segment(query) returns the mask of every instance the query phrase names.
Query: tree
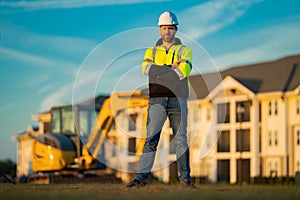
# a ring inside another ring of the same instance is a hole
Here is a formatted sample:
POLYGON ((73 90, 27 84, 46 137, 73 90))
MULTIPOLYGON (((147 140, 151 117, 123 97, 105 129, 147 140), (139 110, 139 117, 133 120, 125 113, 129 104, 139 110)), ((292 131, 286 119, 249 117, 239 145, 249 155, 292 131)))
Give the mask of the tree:
POLYGON ((12 160, 8 159, 4 161, 0 161, 0 173, 3 174, 9 175, 14 178, 15 176, 16 178, 16 165, 12 160))

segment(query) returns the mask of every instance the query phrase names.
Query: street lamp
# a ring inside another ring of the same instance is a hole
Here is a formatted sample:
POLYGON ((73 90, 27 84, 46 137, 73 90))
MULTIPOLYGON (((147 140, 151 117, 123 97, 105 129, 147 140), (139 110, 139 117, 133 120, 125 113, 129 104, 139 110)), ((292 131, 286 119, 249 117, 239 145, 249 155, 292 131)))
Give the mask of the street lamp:
POLYGON ((242 164, 242 160, 243 142, 243 137, 241 125, 243 120, 243 115, 245 112, 245 108, 243 104, 244 103, 238 103, 236 110, 239 124, 238 144, 240 155, 238 165, 238 182, 241 184, 243 181, 243 175, 242 164))

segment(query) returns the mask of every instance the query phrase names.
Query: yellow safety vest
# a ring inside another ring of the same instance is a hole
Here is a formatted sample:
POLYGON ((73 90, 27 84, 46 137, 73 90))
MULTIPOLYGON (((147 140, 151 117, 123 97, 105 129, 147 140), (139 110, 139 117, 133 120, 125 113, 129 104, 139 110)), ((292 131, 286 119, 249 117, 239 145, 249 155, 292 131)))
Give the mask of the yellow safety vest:
MULTIPOLYGON (((157 66, 165 67, 170 66, 174 63, 180 60, 179 68, 173 69, 175 73, 176 73, 178 77, 178 82, 175 76, 171 81, 171 85, 164 82, 169 82, 169 78, 167 81, 160 76, 152 77, 152 80, 155 79, 154 82, 157 83, 153 90, 153 84, 149 83, 150 91, 150 96, 171 96, 173 95, 163 93, 164 90, 160 91, 157 85, 163 81, 163 86, 168 88, 172 90, 172 89, 177 83, 179 88, 173 89, 177 91, 182 90, 187 90, 187 95, 179 92, 177 92, 176 96, 182 96, 187 97, 189 94, 189 84, 188 77, 192 69, 192 51, 190 47, 182 45, 180 41, 171 46, 168 50, 162 45, 155 46, 147 49, 144 55, 144 59, 142 63, 142 70, 143 74, 147 76, 152 76, 149 74, 151 67, 153 63, 157 66), (184 81, 187 84, 183 84, 184 81)), ((166 90, 165 93, 169 93, 166 90)))

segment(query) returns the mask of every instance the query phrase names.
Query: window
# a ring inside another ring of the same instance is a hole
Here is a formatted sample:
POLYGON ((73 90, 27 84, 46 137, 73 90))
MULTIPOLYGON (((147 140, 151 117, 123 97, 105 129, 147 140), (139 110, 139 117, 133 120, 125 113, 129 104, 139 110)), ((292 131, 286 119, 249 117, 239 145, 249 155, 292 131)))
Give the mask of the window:
POLYGON ((230 132, 228 131, 221 131, 223 132, 218 132, 218 135, 220 135, 218 139, 217 146, 217 152, 230 152, 230 132))
POLYGON ((128 141, 128 149, 129 153, 135 153, 136 151, 136 138, 129 138, 128 141))
POLYGON ((243 122, 250 121, 250 110, 252 102, 250 101, 245 101, 241 102, 236 102, 236 122, 243 122))
POLYGON ((259 152, 261 152, 262 148, 262 144, 261 139, 262 141, 261 136, 262 138, 261 134, 262 136, 261 132, 261 128, 259 128, 259 152))
POLYGON ((277 146, 278 144, 278 140, 279 142, 278 137, 278 132, 277 130, 273 131, 275 132, 269 131, 268 136, 269 146, 273 146, 271 145, 277 146))
POLYGON ((272 102, 270 100, 269 105, 269 115, 272 115, 272 102))
POLYGON ((228 103, 221 103, 223 104, 218 104, 217 107, 217 111, 218 123, 229 123, 230 119, 230 104, 228 103))
POLYGON ((51 118, 52 116, 51 125, 51 132, 54 133, 61 133, 61 114, 60 109, 53 109, 51 113, 52 114, 51 118))
POLYGON ((61 107, 52 109, 51 111, 51 115, 52 119, 51 122, 51 129, 52 133, 62 134, 75 135, 76 135, 75 126, 75 122, 73 116, 73 111, 72 106, 67 106, 65 107, 61 107))
POLYGON ((275 161, 274 163, 274 160, 272 165, 272 161, 270 161, 269 163, 270 171, 269 169, 270 173, 270 177, 274 177, 273 178, 277 177, 277 174, 278 162, 275 161), (273 166, 274 164, 274 168, 273 166))
POLYGON ((246 151, 250 151, 250 131, 249 129, 245 129, 243 130, 238 130, 236 133, 236 150, 237 152, 246 151))
POLYGON ((217 180, 218 182, 229 183, 230 181, 230 160, 228 159, 224 160, 217 160, 217 180))
POLYGON ((300 130, 297 130, 297 145, 300 145, 300 130))
POLYGON ((273 132, 269 131, 269 136, 268 140, 269 142, 269 146, 272 146, 272 133, 273 132))
POLYGON ((275 101, 275 107, 274 114, 277 115, 278 113, 278 101, 275 101))
POLYGON ((94 125, 95 124, 97 115, 96 115, 95 111, 90 110, 86 110, 82 109, 83 110, 78 110, 78 114, 79 128, 79 134, 83 143, 86 143, 87 140, 89 135, 91 132, 94 125))
POLYGON ((128 130, 131 131, 135 131, 136 130, 136 126, 137 114, 130 114, 129 121, 129 126, 128 130))
POLYGON ((272 101, 269 102, 269 114, 271 117, 272 114, 277 115, 278 115, 278 102, 276 99, 272 104, 272 101), (273 108, 273 103, 274 105, 274 111, 273 108))
POLYGON ((242 159, 240 158, 236 160, 236 164, 237 168, 236 167, 237 181, 240 183, 244 182, 249 183, 250 181, 250 159, 242 159))
POLYGON ((273 133, 275 134, 274 137, 274 145, 277 146, 278 144, 278 132, 276 131, 273 133))
POLYGON ((262 116, 262 106, 260 102, 259 104, 259 122, 261 122, 262 116))
POLYGON ((71 106, 69 107, 62 108, 62 133, 68 134, 71 135, 76 135, 75 129, 75 125, 73 115, 73 111, 71 106))

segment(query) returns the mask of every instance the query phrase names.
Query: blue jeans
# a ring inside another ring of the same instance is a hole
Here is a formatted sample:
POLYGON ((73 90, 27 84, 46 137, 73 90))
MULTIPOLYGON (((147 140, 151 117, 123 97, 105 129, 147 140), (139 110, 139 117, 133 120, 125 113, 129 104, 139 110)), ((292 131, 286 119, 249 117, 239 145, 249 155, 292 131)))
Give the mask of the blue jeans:
POLYGON ((154 97, 149 100, 148 114, 147 125, 147 136, 144 147, 142 155, 140 161, 140 166, 135 179, 145 183, 147 179, 153 165, 160 136, 162 128, 168 116, 170 123, 174 136, 174 140, 176 148, 176 157, 178 166, 179 174, 179 181, 189 181, 191 180, 190 176, 189 149, 187 141, 187 116, 188 112, 187 105, 187 98, 165 97, 154 97))

